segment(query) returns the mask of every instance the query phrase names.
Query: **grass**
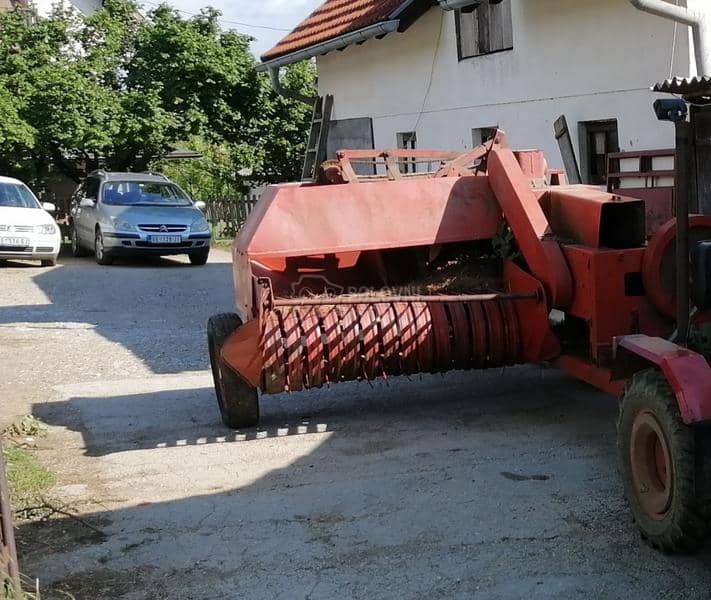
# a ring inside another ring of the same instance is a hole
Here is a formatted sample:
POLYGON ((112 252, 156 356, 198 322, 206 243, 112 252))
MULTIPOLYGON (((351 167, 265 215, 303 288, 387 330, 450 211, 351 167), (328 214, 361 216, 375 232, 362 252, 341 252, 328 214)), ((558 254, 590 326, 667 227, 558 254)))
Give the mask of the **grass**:
POLYGON ((48 468, 41 464, 30 450, 10 444, 4 450, 12 503, 16 511, 20 510, 36 501, 43 493, 54 485, 57 477, 48 468))
POLYGON ((226 250, 231 249, 234 239, 217 239, 213 241, 212 246, 219 249, 226 250))

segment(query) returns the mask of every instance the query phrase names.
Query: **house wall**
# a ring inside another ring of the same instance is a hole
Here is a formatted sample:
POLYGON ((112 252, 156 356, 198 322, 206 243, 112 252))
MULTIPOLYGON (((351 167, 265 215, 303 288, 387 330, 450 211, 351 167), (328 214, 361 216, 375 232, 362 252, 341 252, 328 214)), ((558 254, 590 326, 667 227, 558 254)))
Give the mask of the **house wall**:
MULTIPOLYGON (((102 0, 60 0, 66 7, 73 7, 83 14, 90 15, 100 8, 102 4, 102 0)), ((46 16, 50 14, 54 5, 58 4, 59 0, 32 0, 37 12, 41 16, 46 16)))
MULTIPOLYGON (((577 122, 617 118, 621 151, 674 147, 673 125, 656 121, 651 106, 656 97, 648 87, 669 76, 675 23, 639 12, 625 0, 601 0, 594 2, 575 0, 512 0, 514 50, 458 61, 454 13, 433 8, 403 34, 393 34, 317 58, 320 93, 335 95, 333 119, 372 117, 376 147, 395 147, 397 132, 416 131, 418 148, 467 148, 472 146, 472 128, 498 126, 507 132, 513 146, 520 148, 541 148, 546 152, 550 166, 563 166, 553 132, 553 123, 559 115, 566 114, 575 146, 578 152, 577 122)), ((690 71, 689 37, 687 27, 678 26, 672 74, 688 75, 690 71)))

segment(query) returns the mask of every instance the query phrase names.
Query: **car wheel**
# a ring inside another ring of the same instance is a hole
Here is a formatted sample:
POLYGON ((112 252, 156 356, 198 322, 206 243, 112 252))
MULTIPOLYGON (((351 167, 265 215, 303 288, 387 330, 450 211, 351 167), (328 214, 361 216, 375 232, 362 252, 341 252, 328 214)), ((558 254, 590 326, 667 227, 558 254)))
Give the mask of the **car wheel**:
POLYGON ((94 245, 96 262, 100 265, 111 265, 113 262, 113 258, 106 250, 104 246, 103 237, 101 230, 97 228, 95 236, 95 243, 94 245))
POLYGON ((57 257, 54 257, 50 259, 42 259, 41 262, 41 266, 44 267, 51 267, 56 266, 57 261, 57 257))
POLYGON ((192 265, 205 265, 208 259, 209 253, 209 248, 203 251, 195 252, 189 254, 189 258, 192 265))
POLYGON ((75 225, 72 225, 70 233, 71 245, 71 252, 74 257, 81 257, 86 255, 86 251, 80 244, 77 231, 75 225))

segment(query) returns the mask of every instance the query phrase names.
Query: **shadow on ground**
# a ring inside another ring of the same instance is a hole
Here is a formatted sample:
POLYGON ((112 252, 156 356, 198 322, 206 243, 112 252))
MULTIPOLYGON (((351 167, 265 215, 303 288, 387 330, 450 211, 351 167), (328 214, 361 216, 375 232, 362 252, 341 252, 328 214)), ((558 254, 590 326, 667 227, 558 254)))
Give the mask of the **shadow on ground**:
POLYGON ((219 427, 211 388, 98 398, 74 398, 53 407, 38 404, 36 414, 49 422, 81 431, 89 456, 99 457, 108 478, 124 473, 123 494, 134 478, 178 497, 147 503, 140 497, 124 497, 125 508, 97 512, 82 518, 106 534, 100 539, 86 525, 67 518, 20 527, 24 563, 38 577, 81 598, 473 598, 523 598, 624 597, 707 598, 711 583, 711 553, 692 557, 665 557, 643 546, 633 528, 616 473, 614 442, 615 401, 558 373, 519 367, 502 372, 468 373, 373 385, 343 384, 339 389, 264 398, 262 427, 232 435, 219 427), (67 551, 67 535, 76 546, 67 551), (65 543, 54 548, 54 535, 65 543))
POLYGON ((49 304, 10 306, 0 307, 0 324, 31 323, 34 327, 53 323, 87 325, 104 337, 121 345, 143 361, 155 373, 175 373, 208 368, 204 325, 212 314, 231 310, 234 304, 231 264, 226 262, 211 262, 204 266, 195 266, 169 258, 126 259, 110 267, 100 267, 94 263, 93 258, 75 259, 64 257, 56 268, 40 269, 29 264, 7 262, 6 267, 38 269, 32 280, 47 297, 49 304))

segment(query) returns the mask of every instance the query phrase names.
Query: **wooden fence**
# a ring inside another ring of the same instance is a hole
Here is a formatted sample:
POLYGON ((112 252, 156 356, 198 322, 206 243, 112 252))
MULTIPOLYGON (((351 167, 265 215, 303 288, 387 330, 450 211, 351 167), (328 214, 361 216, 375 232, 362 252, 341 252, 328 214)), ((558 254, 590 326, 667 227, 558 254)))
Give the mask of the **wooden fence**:
POLYGON ((251 196, 238 199, 226 199, 212 200, 207 202, 206 216, 208 220, 213 227, 213 233, 216 238, 229 238, 234 237, 241 228, 249 215, 254 208, 258 200, 257 196, 251 196))
POLYGON ((3 593, 6 586, 12 590, 19 596, 21 588, 13 526, 12 512, 6 475, 4 456, 2 452, 2 439, 0 435, 0 593, 3 593))

